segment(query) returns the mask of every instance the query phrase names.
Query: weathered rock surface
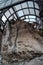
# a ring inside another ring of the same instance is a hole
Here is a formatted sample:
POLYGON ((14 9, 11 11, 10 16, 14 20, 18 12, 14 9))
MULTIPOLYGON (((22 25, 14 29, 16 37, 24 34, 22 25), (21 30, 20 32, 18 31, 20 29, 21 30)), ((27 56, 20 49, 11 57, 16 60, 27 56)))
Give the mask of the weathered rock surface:
POLYGON ((38 34, 36 30, 33 30, 30 24, 22 21, 16 21, 15 24, 8 25, 7 23, 6 28, 6 29, 3 34, 2 39, 2 50, 1 50, 3 58, 3 63, 7 61, 10 62, 18 61, 23 60, 24 60, 28 59, 29 61, 34 58, 39 56, 43 55, 43 37, 42 37, 38 34))

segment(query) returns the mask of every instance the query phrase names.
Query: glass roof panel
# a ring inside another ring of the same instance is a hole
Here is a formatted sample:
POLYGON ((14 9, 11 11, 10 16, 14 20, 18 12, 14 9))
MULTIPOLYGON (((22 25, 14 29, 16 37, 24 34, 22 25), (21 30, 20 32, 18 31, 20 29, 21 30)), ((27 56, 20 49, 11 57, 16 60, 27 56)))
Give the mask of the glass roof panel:
POLYGON ((17 12, 19 16, 20 17, 24 15, 22 10, 21 10, 17 12))
POLYGON ((38 10, 34 10, 36 11, 36 15, 39 16, 39 11, 38 10))
POLYGON ((21 6, 22 4, 22 8, 27 8, 27 3, 22 3, 21 6))
POLYGON ((14 12, 12 8, 9 9, 12 15, 14 12))
POLYGON ((29 1, 28 3, 29 7, 34 7, 33 4, 33 2, 29 1))
POLYGON ((10 12, 8 10, 5 14, 7 18, 10 16, 10 12))
POLYGON ((35 14, 34 9, 30 9, 30 14, 35 14))
POLYGON ((23 9, 25 15, 28 14, 29 14, 29 13, 28 9, 23 9))
POLYGON ((20 10, 21 9, 21 5, 17 5, 14 7, 16 10, 20 10))
POLYGON ((3 14, 2 19, 2 20, 5 24, 6 19, 7 20, 5 16, 3 14))
POLYGON ((25 19, 24 21, 29 22, 29 19, 25 19))
POLYGON ((13 15, 9 18, 9 21, 13 19, 14 18, 13 15))
POLYGON ((30 19, 30 21, 36 22, 36 20, 34 19, 30 19))
POLYGON ((28 19, 28 16, 25 17, 28 19))
POLYGON ((21 19, 24 19, 26 17, 21 17, 21 19))
POLYGON ((36 16, 29 15, 29 18, 36 18, 36 16))
POLYGON ((16 15, 14 13, 14 17, 17 19, 16 15))
POLYGON ((35 3, 35 8, 39 9, 39 7, 37 3, 35 3))

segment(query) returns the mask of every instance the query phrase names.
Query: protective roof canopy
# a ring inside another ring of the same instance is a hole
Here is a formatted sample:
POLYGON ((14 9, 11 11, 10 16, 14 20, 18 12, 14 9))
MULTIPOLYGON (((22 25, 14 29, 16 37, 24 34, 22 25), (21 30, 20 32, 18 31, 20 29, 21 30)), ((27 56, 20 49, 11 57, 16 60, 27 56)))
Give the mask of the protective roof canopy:
MULTIPOLYGON (((7 21, 10 21, 11 22, 12 19, 15 21, 17 19, 23 20, 27 22, 33 23, 32 22, 39 22, 40 18, 39 18, 39 6, 38 3, 35 2, 35 1, 26 1, 27 2, 20 3, 9 8, 4 10, 5 12, 2 11, 2 13, 3 14, 1 18, 1 23, 2 23, 2 25, 5 25, 7 21)), ((16 1, 14 0, 16 2, 18 1, 18 2, 22 0, 19 0, 19 1, 18 0, 16 1)), ((12 0, 13 1, 13 0, 12 0)))

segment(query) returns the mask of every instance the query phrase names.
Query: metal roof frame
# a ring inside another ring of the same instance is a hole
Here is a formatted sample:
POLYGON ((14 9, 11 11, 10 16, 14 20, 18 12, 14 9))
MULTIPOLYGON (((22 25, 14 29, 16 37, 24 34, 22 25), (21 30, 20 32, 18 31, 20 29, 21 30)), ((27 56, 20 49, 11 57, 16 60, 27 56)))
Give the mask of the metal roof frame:
MULTIPOLYGON (((40 17, 41 16, 37 16, 35 10, 39 10, 38 11, 41 9, 35 8, 34 2, 38 3, 39 5, 39 1, 37 0, 25 0, 20 2, 19 2, 9 6, 2 9, 0 9, 1 13, 0 14, 4 14, 2 16, 4 15, 6 18, 7 19, 5 23, 2 24, 5 24, 2 26, 5 26, 8 20, 9 23, 11 21, 9 19, 12 15, 14 18, 12 18, 16 20, 16 18, 14 17, 14 13, 17 18, 17 20, 21 19, 23 17, 25 18, 21 20, 25 20, 27 15, 30 22, 30 20, 29 15, 35 16, 36 16, 36 21, 38 17, 39 19, 40 17), (20 17, 19 16, 17 12, 21 11, 22 10, 23 11, 24 9, 28 9, 29 13, 29 14, 26 14, 25 16, 24 11, 23 13, 24 15, 20 17), (16 12, 14 8, 16 5, 19 5, 20 3, 21 9, 18 10, 16 12), (33 2, 34 8, 30 7, 28 7, 28 3, 29 1, 33 2), (21 4, 25 3, 26 1, 27 5, 27 8, 22 8, 21 4), (11 15, 7 18, 5 14, 8 10, 10 14, 11 15), (34 11, 35 15, 34 14, 30 14, 30 12, 29 9, 34 9, 34 11), (11 14, 11 12, 9 10, 11 8, 13 8, 11 9, 15 12, 11 14)), ((3 22, 2 17, 0 17, 1 21, 3 22)))

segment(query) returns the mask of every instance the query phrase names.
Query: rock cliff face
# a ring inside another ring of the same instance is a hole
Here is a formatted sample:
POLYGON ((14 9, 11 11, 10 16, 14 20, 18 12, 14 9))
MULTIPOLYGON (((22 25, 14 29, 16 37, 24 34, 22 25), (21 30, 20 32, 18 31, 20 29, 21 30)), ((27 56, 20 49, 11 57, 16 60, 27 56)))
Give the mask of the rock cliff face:
POLYGON ((11 62, 23 60, 26 59, 24 60, 28 59, 29 61, 34 58, 38 56, 39 56, 43 55, 43 37, 42 37, 38 34, 37 30, 33 30, 33 29, 29 23, 22 21, 17 21, 13 24, 8 24, 7 22, 7 24, 2 37, 2 46, 1 50, 3 59, 3 62, 7 62, 5 61, 10 62, 11 62))

